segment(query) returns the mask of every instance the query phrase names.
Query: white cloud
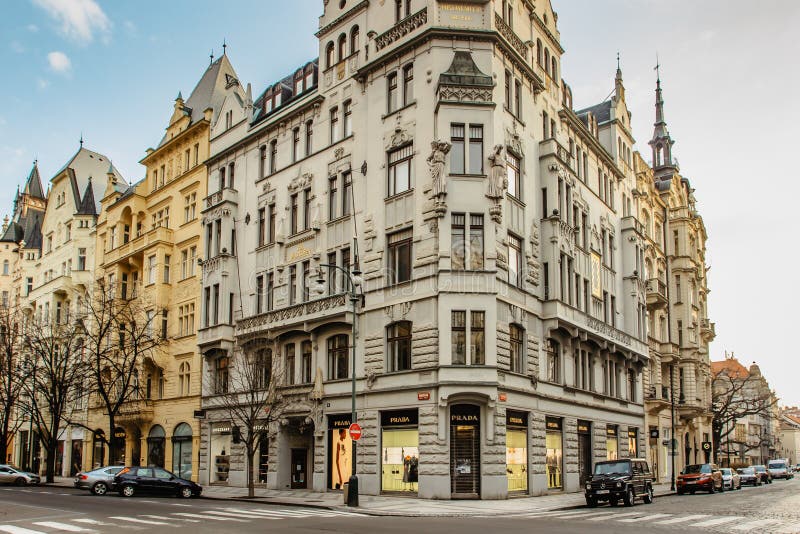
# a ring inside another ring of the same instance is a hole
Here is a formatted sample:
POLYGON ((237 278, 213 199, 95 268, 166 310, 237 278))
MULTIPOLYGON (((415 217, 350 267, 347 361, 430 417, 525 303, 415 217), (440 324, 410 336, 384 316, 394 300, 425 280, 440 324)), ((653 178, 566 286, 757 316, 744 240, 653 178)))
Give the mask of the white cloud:
POLYGON ((60 32, 71 39, 84 44, 93 41, 95 31, 103 33, 103 40, 106 40, 111 29, 111 22, 95 0, 32 0, 35 4, 47 11, 49 15, 60 23, 60 32))
POLYGON ((55 52, 50 52, 47 56, 50 67, 53 71, 61 73, 66 73, 70 71, 71 67, 71 61, 67 55, 62 52, 58 51, 53 51, 55 52))

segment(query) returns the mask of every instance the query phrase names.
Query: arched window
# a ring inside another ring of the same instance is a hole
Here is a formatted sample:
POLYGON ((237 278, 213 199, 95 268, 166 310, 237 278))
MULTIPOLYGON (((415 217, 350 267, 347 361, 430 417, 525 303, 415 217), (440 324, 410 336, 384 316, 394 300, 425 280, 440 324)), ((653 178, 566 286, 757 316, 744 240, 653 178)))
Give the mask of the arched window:
POLYGON ((343 32, 338 39, 338 62, 342 61, 347 55, 347 37, 343 32))
POLYGON ((330 42, 326 45, 325 56, 326 60, 325 67, 326 69, 331 67, 333 65, 334 57, 334 42, 330 42))
POLYGON ((525 345, 524 340, 524 330, 521 326, 514 324, 510 324, 510 371, 518 373, 524 373, 524 367, 525 353, 524 348, 525 345))
POLYGON ((661 144, 657 144, 659 145, 656 145, 655 158, 655 166, 660 166, 662 165, 663 155, 663 148, 661 144))
POLYGON ((411 329, 412 323, 407 321, 402 321, 387 326, 387 367, 390 372, 406 370, 411 370, 411 329))
POLYGON ((359 51, 359 28, 356 24, 351 30, 350 37, 350 53, 353 54, 359 51))
POLYGON ((545 48, 544 53, 544 67, 545 71, 549 74, 551 74, 549 69, 550 67, 550 54, 549 49, 545 48))
POLYGON ((4 260, 3 263, 3 275, 9 275, 9 262, 8 260, 4 260))
POLYGON ((536 43, 537 55, 537 62, 541 68, 542 65, 543 59, 543 50, 542 43, 540 39, 537 39, 536 43))
POLYGON ((558 77, 557 59, 555 55, 551 57, 551 76, 555 81, 558 77))
POLYGON ((272 349, 266 348, 257 352, 254 362, 255 367, 254 371, 256 378, 257 384, 260 389, 266 389, 269 387, 271 379, 272 363, 272 349))
POLYGON ((306 129, 305 136, 306 136, 305 143, 305 155, 308 156, 312 153, 313 149, 313 128, 312 121, 310 120, 306 122, 305 129, 306 129))
POLYGON ((165 432, 162 426, 158 425, 154 425, 150 431, 147 440, 148 447, 147 460, 147 466, 153 466, 164 467, 165 459, 165 432))
POLYGON ((190 365, 187 361, 180 364, 179 373, 179 387, 181 396, 186 396, 190 394, 190 365))
POLYGON ((189 480, 192 476, 192 430, 189 424, 185 423, 178 424, 173 432, 172 441, 173 456, 172 463, 172 471, 180 478, 189 480))
POLYGON ((229 362, 228 356, 222 356, 215 359, 214 379, 215 377, 214 384, 215 393, 223 394, 228 392, 229 362))

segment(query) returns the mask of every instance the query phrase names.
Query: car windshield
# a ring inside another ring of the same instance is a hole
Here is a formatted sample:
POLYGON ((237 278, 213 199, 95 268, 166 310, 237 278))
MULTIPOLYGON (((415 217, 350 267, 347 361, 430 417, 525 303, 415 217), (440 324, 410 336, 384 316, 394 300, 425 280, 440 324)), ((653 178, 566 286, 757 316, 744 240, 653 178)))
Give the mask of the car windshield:
POLYGON ((753 469, 758 472, 763 472, 766 470, 765 466, 761 465, 757 466, 754 466, 753 469))
POLYGON ((721 468, 721 471, 723 475, 732 475, 732 472, 730 468, 721 468))
POLYGON ((784 469, 787 467, 786 466, 785 462, 781 461, 772 461, 768 463, 770 469, 784 469))
POLYGON ((755 472, 754 468, 750 467, 746 467, 748 468, 741 468, 738 470, 740 474, 754 474, 755 472))
POLYGON ((630 474, 630 462, 609 462, 607 463, 600 463, 595 466, 594 475, 600 475, 625 474, 630 474))
POLYGON ((712 472, 710 465, 706 464, 699 464, 697 465, 690 465, 686 466, 684 470, 684 474, 701 474, 699 473, 707 474, 712 472))

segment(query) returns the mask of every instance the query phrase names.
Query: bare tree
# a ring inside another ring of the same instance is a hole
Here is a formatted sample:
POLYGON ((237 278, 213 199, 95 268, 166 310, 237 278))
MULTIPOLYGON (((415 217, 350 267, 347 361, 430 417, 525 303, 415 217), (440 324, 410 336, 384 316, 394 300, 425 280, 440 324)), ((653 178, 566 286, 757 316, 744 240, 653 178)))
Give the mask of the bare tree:
POLYGON ((0 462, 6 462, 11 437, 15 435, 21 424, 22 418, 17 415, 21 407, 19 402, 23 386, 21 371, 17 350, 20 339, 20 325, 16 308, 6 307, 0 307, 0 462))
POLYGON ((715 461, 719 461, 721 456, 737 456, 748 451, 771 445, 771 436, 764 432, 757 434, 741 435, 736 432, 737 422, 742 421, 751 416, 759 416, 767 427, 776 417, 777 398, 760 375, 738 373, 723 369, 712 378, 712 408, 713 416, 712 433, 716 445, 715 461))
POLYGON ((161 310, 146 310, 141 298, 120 298, 117 287, 107 287, 102 279, 97 281, 93 295, 86 299, 84 309, 79 312, 84 329, 86 361, 89 394, 97 401, 107 418, 109 433, 95 436, 109 447, 109 458, 118 458, 121 444, 113 437, 118 416, 125 403, 140 399, 142 395, 138 380, 139 373, 146 358, 151 358, 163 341, 165 333, 155 328, 156 317, 161 317, 161 310))
POLYGON ((211 374, 205 389, 212 393, 206 405, 222 411, 230 418, 235 442, 239 441, 245 446, 248 496, 254 498, 254 458, 263 440, 267 439, 268 428, 280 418, 281 406, 281 397, 279 387, 281 383, 282 370, 273 360, 271 348, 257 346, 252 342, 242 350, 238 350, 225 362, 226 366, 211 374))
POLYGON ((86 369, 82 347, 83 343, 82 330, 73 320, 56 321, 46 315, 42 320, 28 317, 23 330, 21 344, 24 359, 22 364, 26 372, 23 382, 25 395, 29 400, 26 409, 39 435, 46 453, 46 482, 53 482, 54 478, 59 435, 68 421, 74 418, 74 413, 80 406, 86 369))

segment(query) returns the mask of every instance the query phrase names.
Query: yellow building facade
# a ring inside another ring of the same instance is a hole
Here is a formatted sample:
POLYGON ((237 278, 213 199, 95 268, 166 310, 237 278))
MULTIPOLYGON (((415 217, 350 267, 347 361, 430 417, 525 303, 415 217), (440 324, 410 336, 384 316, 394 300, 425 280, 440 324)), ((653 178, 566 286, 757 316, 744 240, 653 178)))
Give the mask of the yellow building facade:
MULTIPOLYGON (((156 149, 149 149, 141 162, 146 167, 146 177, 123 193, 114 193, 103 198, 96 234, 96 277, 114 287, 122 298, 136 298, 136 307, 145 313, 155 335, 163 338, 153 357, 139 361, 137 393, 122 408, 116 418, 117 426, 113 431, 113 438, 126 441, 122 457, 108 458, 101 443, 95 440, 93 464, 160 465, 184 478, 197 480, 200 427, 195 411, 200 408, 201 362, 197 349, 196 332, 200 314, 200 270, 198 263, 202 240, 200 215, 207 190, 207 172, 204 163, 209 153, 211 125, 227 117, 218 117, 218 111, 227 96, 244 97, 228 57, 224 55, 210 65, 188 99, 177 98, 164 136, 156 149)), ((109 435, 107 416, 96 404, 92 404, 90 419, 92 427, 109 435)))

